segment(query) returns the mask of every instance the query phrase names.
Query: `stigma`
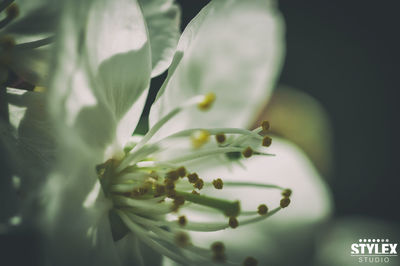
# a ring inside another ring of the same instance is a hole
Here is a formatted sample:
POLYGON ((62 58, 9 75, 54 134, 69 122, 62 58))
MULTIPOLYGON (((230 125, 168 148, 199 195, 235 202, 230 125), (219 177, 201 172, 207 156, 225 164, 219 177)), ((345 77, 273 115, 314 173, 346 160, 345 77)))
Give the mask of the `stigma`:
MULTIPOLYGON (((151 139, 165 124, 171 122, 177 114, 191 108, 197 108, 201 111, 207 111, 216 100, 214 93, 196 96, 174 109, 159 121, 141 138, 134 137, 123 149, 123 156, 115 156, 96 166, 99 181, 106 197, 111 200, 113 207, 111 211, 114 215, 110 222, 114 240, 117 241, 131 232, 156 251, 182 264, 195 264, 199 261, 210 260, 221 262, 228 261, 223 243, 218 241, 210 247, 199 247, 190 238, 190 232, 208 232, 226 230, 237 230, 246 225, 266 219, 289 205, 292 190, 271 184, 223 181, 222 177, 204 177, 194 169, 201 169, 201 164, 219 161, 223 164, 239 163, 243 160, 248 160, 253 156, 272 156, 266 150, 266 136, 259 135, 270 125, 265 122, 254 130, 231 128, 192 128, 183 130, 156 140, 151 139), (249 187, 278 190, 282 197, 281 201, 268 203, 276 208, 269 209, 265 203, 261 202, 257 210, 242 210, 240 201, 221 192, 235 187, 249 187), (213 213, 219 213, 219 218, 215 221, 199 221, 194 217, 182 214, 189 210, 202 216, 213 213), (231 154, 237 154, 233 161, 231 154), (114 232, 126 232, 123 234, 114 234, 114 232), (180 252, 175 252, 174 248, 179 248, 180 252), (190 145, 178 145, 180 144, 190 143, 190 145)), ((255 260, 246 259, 246 264, 255 260)))

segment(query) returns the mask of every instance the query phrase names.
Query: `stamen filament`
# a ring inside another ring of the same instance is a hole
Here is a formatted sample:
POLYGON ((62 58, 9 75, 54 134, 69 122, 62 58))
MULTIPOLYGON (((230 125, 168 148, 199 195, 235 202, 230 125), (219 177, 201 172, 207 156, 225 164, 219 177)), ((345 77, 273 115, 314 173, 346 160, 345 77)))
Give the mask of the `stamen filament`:
POLYGON ((50 44, 54 41, 54 37, 52 36, 50 37, 49 37, 41 39, 34 41, 18 44, 14 47, 21 49, 33 49, 50 44))

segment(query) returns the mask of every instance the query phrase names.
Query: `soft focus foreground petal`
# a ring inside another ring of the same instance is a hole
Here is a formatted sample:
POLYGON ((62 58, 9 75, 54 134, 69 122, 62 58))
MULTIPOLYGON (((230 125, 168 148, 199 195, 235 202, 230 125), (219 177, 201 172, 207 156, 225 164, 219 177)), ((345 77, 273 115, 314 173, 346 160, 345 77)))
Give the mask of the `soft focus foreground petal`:
MULTIPOLYGON (((340 266, 344 265, 349 266, 364 265, 400 265, 400 260, 398 256, 392 256, 388 257, 384 256, 379 257, 377 256, 351 256, 352 251, 351 246, 354 244, 378 244, 381 252, 381 244, 393 244, 397 244, 397 254, 399 249, 400 230, 398 225, 381 220, 361 216, 359 217, 347 217, 335 220, 330 223, 320 235, 317 244, 317 249, 314 266, 340 266), (362 241, 366 240, 369 242, 360 242, 360 238, 362 241), (380 242, 384 239, 384 243, 380 242), (380 241, 376 242, 378 238, 380 241)), ((365 247, 366 255, 368 255, 368 251, 365 247)), ((362 250, 358 247, 359 252, 362 250)))
POLYGON ((139 0, 147 26, 150 41, 152 62, 152 77, 162 74, 170 65, 177 45, 180 34, 180 18, 181 12, 179 6, 172 0, 139 0))
POLYGON ((178 116, 179 123, 172 123, 164 128, 164 133, 171 132, 190 126, 203 127, 223 126, 244 127, 251 125, 250 117, 255 115, 267 101, 281 66, 281 61, 283 53, 283 23, 280 15, 272 1, 254 1, 219 1, 211 2, 185 30, 181 38, 175 58, 169 71, 174 73, 166 80, 166 86, 160 90, 157 100, 151 109, 150 120, 151 125, 177 105, 196 95, 211 92, 216 93, 216 101, 211 109, 204 114, 196 110, 186 112, 178 116))
MULTIPOLYGON (((274 142, 269 151, 277 156, 273 157, 255 156, 243 161, 245 169, 235 164, 230 170, 223 166, 211 167, 207 170, 198 171, 199 175, 206 181, 210 182, 216 178, 221 178, 225 183, 229 181, 246 182, 254 182, 272 184, 292 189, 293 192, 290 205, 265 221, 248 225, 234 229, 228 229, 221 232, 193 234, 194 242, 198 241, 206 246, 210 245, 211 240, 223 241, 226 245, 228 260, 240 261, 249 255, 258 259, 260 265, 307 265, 302 263, 308 261, 312 252, 314 238, 320 227, 330 216, 332 211, 332 201, 328 187, 310 162, 301 151, 288 142, 274 138, 274 142)), ((217 196, 223 196, 232 200, 241 199, 241 211, 256 210, 260 204, 266 204, 270 210, 278 207, 282 197, 279 190, 271 190, 241 187, 231 188, 225 185, 223 189, 213 192, 217 196)))
POLYGON ((7 97, 9 104, 10 124, 16 131, 16 150, 12 151, 17 154, 17 160, 14 160, 14 168, 15 172, 21 179, 21 185, 18 192, 23 196, 26 202, 32 201, 32 198, 28 199, 26 197, 36 197, 35 193, 42 183, 50 168, 54 162, 56 133, 55 133, 45 109, 45 94, 37 92, 31 92, 23 90, 7 88, 7 97))
POLYGON ((60 130, 64 134, 74 134, 90 147, 101 150, 114 143, 116 131, 118 145, 122 145, 125 139, 131 135, 140 117, 151 73, 150 51, 145 26, 137 1, 119 0, 117 1, 71 1, 66 3, 62 24, 56 46, 55 72, 50 90, 50 98, 51 112, 55 119, 61 121, 61 127, 66 121, 67 129, 60 130))

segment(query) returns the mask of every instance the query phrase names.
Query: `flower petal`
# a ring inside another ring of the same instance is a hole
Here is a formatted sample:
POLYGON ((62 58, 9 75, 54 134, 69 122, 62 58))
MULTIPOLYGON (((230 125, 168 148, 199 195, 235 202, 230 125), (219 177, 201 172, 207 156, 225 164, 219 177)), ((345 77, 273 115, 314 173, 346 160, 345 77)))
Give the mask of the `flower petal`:
POLYGON ((56 48, 57 57, 55 67, 55 73, 51 85, 50 96, 51 112, 56 120, 61 119, 61 125, 65 121, 72 132, 82 138, 84 143, 91 143, 92 147, 102 150, 109 145, 114 144, 121 145, 132 133, 140 117, 142 107, 144 106, 146 90, 149 84, 151 70, 150 53, 146 30, 142 15, 137 2, 128 0, 104 1, 73 1, 66 3, 62 25, 56 48), (122 135, 120 128, 126 129, 122 135), (116 131, 118 139, 114 142, 116 131))
MULTIPOLYGON (((307 255, 317 228, 330 217, 332 210, 331 196, 326 184, 318 174, 313 166, 303 153, 290 143, 274 138, 274 143, 269 152, 276 154, 275 157, 254 156, 243 161, 245 169, 236 164, 230 171, 222 166, 212 168, 198 173, 204 180, 209 182, 213 179, 219 177, 226 181, 253 182, 273 184, 292 189, 293 192, 290 205, 265 221, 240 227, 231 232, 221 231, 223 232, 194 234, 195 238, 206 246, 210 244, 210 239, 226 242, 229 260, 241 260, 248 256, 253 256, 259 260, 259 265, 293 265, 303 260, 307 255), (302 243, 301 245, 292 243, 302 243)), ((270 210, 278 207, 281 198, 280 191, 251 188, 231 188, 225 187, 221 190, 215 192, 220 196, 225 195, 232 200, 241 199, 241 210, 257 210, 257 205, 266 204, 270 210)))
POLYGON ((180 18, 181 12, 179 6, 174 3, 174 0, 139 0, 147 26, 150 41, 152 61, 152 78, 161 74, 170 66, 180 35, 180 18))
POLYGON ((211 109, 206 113, 202 113, 197 110, 188 111, 178 116, 179 123, 171 123, 170 128, 165 127, 164 132, 172 132, 189 126, 203 127, 223 126, 244 127, 251 125, 250 117, 254 116, 268 99, 270 93, 280 69, 283 50, 283 23, 280 15, 272 3, 255 0, 251 1, 219 1, 211 2, 195 19, 185 30, 180 41, 170 75, 164 88, 159 91, 158 99, 151 109, 150 122, 153 124, 172 109, 195 95, 211 92, 216 93, 216 101, 211 109))

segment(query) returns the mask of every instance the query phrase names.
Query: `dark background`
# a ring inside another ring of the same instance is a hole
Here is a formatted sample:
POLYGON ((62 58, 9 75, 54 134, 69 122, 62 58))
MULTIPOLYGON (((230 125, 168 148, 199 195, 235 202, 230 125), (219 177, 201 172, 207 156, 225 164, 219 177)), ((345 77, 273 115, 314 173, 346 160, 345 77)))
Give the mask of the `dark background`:
MULTIPOLYGON (((397 50, 400 46, 396 36, 399 31, 398 9, 395 5, 397 1, 320 1, 278 1, 286 23, 287 52, 284 66, 280 79, 280 83, 302 90, 316 98, 325 108, 331 120, 333 128, 334 154, 334 173, 329 182, 334 198, 336 217, 355 215, 366 216, 399 223, 400 217, 398 210, 400 184, 398 166, 400 134, 398 124, 399 105, 397 103, 397 72, 399 67, 394 64, 398 62, 397 50)), ((179 0, 182 10, 182 29, 208 1, 189 1, 179 0)), ((154 88, 158 87, 165 75, 154 80, 152 84, 154 88)))

